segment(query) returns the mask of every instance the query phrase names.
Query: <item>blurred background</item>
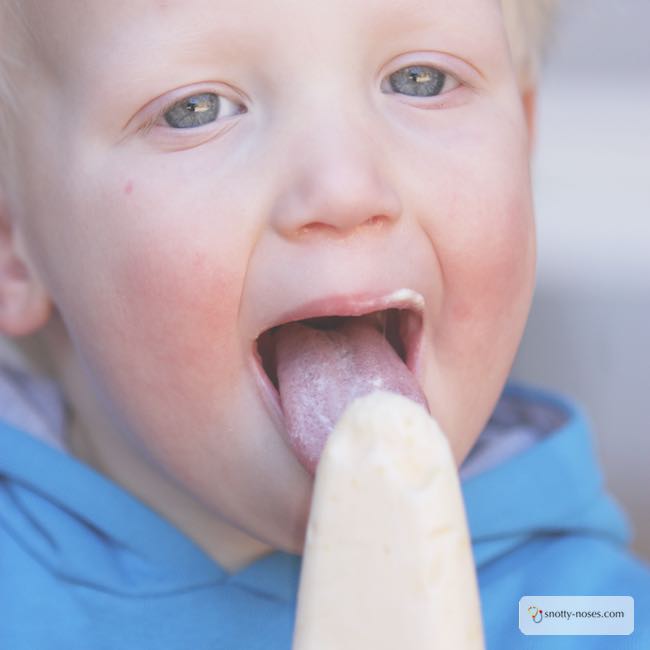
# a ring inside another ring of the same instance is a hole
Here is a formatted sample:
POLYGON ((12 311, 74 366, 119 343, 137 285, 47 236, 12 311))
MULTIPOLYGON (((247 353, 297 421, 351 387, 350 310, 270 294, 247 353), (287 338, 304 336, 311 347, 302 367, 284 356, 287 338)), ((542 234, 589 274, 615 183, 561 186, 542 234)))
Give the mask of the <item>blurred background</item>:
POLYGON ((630 515, 635 531, 634 549, 650 561, 650 0, 564 0, 540 86, 537 148, 534 165, 539 243, 538 284, 530 319, 513 372, 514 378, 567 393, 581 404, 589 414, 596 433, 596 443, 609 488, 630 515))

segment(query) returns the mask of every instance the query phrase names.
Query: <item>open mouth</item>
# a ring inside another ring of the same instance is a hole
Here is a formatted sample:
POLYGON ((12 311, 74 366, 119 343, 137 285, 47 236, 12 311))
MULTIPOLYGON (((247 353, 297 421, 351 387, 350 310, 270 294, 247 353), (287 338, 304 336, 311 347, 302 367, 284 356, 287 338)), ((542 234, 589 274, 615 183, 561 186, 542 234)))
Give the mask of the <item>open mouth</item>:
MULTIPOLYGON (((332 331, 342 328, 345 323, 353 319, 361 319, 371 324, 377 332, 381 333, 402 361, 412 373, 416 372, 416 360, 418 355, 420 338, 422 329, 422 315, 409 309, 390 308, 369 313, 358 316, 325 316, 293 321, 309 328, 324 331, 332 331)), ((279 388, 277 365, 275 335, 279 329, 291 323, 286 323, 274 327, 262 333, 256 341, 256 357, 269 382, 277 392, 279 388)))
POLYGON ((313 475, 327 439, 346 408, 353 400, 378 390, 401 394, 429 409, 417 376, 423 332, 423 302, 417 293, 406 290, 371 303, 342 306, 349 313, 336 314, 310 313, 304 319, 295 318, 275 325, 260 334, 253 346, 254 369, 264 402, 289 447, 306 470, 313 475), (372 310, 373 306, 387 306, 383 309, 372 310), (366 313, 360 313, 365 306, 366 313))

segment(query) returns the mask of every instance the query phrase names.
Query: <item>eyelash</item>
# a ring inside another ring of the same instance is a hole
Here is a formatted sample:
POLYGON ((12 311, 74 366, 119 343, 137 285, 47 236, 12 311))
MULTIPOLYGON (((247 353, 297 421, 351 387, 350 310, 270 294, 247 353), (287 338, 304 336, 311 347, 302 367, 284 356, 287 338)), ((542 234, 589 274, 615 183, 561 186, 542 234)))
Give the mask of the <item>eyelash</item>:
MULTIPOLYGON (((138 130, 142 133, 147 134, 159 123, 172 108, 180 103, 198 95, 212 93, 212 91, 199 89, 195 92, 175 99, 167 103, 159 110, 146 120, 138 130)), ((395 74, 406 69, 419 67, 430 68, 445 76, 441 90, 447 85, 449 78, 459 86, 463 83, 453 74, 449 72, 444 68, 429 64, 417 63, 410 63, 385 76, 382 81, 382 87, 384 83, 390 84, 390 78, 395 74)), ((385 94, 399 94, 405 97, 416 101, 421 100, 433 100, 452 91, 440 92, 436 95, 426 96, 409 95, 400 92, 392 91, 385 94)), ((168 125, 165 127, 172 131, 193 131, 201 128, 200 126, 187 128, 188 129, 176 128, 168 125)), ((221 121, 226 118, 219 117, 218 119, 201 126, 209 126, 221 121)), ((219 99, 234 102, 223 95, 215 92, 219 99)), ((240 105, 241 110, 236 115, 244 114, 248 110, 242 105, 240 105)))

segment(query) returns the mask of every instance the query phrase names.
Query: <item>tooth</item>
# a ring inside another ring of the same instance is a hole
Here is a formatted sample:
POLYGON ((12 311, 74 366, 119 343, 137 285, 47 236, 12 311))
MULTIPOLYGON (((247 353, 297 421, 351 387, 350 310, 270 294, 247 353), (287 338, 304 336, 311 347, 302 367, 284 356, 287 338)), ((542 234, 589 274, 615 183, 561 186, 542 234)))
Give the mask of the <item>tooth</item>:
POLYGON ((447 442, 434 420, 417 404, 400 395, 379 391, 354 401, 343 414, 330 437, 318 466, 303 559, 293 650, 430 650, 434 648, 459 648, 477 650, 484 648, 476 577, 455 463, 447 442))

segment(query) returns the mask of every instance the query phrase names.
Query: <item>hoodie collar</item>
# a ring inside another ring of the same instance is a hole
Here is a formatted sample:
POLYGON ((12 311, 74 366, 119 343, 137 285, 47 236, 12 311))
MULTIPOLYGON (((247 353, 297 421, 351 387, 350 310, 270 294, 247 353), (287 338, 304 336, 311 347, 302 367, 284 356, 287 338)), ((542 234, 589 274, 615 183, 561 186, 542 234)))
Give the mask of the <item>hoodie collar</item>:
POLYGON ((463 481, 462 488, 475 559, 478 569, 535 536, 577 533, 606 537, 619 544, 627 544, 630 536, 627 520, 613 500, 604 491, 603 479, 595 454, 587 421, 581 409, 554 395, 519 386, 509 386, 504 393, 526 402, 562 411, 566 414, 563 425, 540 438, 537 443, 489 470, 463 481))

